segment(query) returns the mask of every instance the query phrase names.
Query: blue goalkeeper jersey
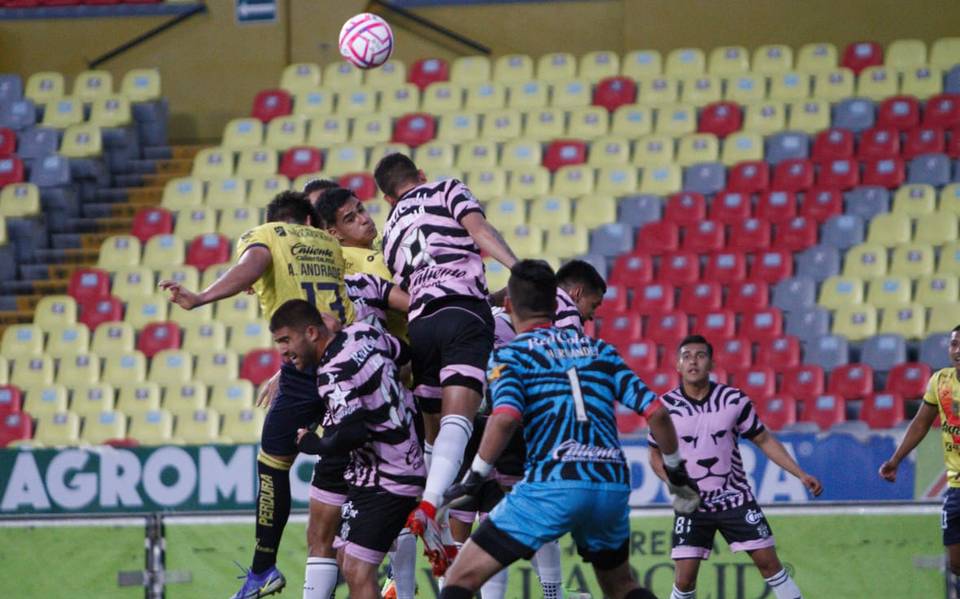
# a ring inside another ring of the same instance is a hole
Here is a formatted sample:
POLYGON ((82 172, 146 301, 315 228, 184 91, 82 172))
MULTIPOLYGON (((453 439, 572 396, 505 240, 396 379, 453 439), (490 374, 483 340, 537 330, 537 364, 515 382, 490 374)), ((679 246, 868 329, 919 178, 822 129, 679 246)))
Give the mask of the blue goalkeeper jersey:
POLYGON ((660 407, 659 399, 638 376, 631 371, 611 345, 573 330, 543 327, 524 332, 492 353, 488 368, 494 414, 507 413, 521 419, 527 450, 524 479, 529 482, 575 481, 623 486, 629 485, 628 467, 618 438, 614 400, 633 410, 646 416, 660 407))

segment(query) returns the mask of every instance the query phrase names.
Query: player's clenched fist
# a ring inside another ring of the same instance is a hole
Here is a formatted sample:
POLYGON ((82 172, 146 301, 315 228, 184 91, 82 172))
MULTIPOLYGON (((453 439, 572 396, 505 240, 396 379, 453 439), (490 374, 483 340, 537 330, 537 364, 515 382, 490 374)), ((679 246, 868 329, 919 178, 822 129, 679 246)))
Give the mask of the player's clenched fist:
POLYGON ((159 287, 164 290, 170 292, 169 300, 174 303, 187 310, 190 310, 202 304, 202 302, 199 294, 188 290, 181 283, 170 280, 164 280, 159 283, 159 287))
POLYGON ((890 482, 895 482, 899 463, 892 460, 886 460, 881 466, 879 470, 879 475, 884 479, 890 482))

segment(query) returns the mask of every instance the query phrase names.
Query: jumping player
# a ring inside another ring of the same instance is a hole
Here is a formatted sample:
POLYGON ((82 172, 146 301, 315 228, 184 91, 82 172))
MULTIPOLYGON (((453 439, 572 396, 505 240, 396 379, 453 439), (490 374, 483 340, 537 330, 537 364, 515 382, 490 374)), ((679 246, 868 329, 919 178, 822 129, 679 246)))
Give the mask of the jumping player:
POLYGON ((951 331, 948 353, 951 366, 939 370, 931 376, 920 407, 893 455, 880 466, 879 473, 882 478, 890 482, 895 482, 899 465, 916 447, 924 438, 939 415, 948 488, 945 495, 941 516, 942 540, 947 552, 950 570, 954 576, 953 584, 955 593, 960 597, 960 445, 957 440, 960 435, 960 412, 957 408, 960 397, 960 324, 951 331))
POLYGON ((613 599, 649 599, 655 596, 639 587, 629 567, 629 472, 616 430, 614 399, 646 416, 654 434, 668 453, 669 472, 679 492, 690 501, 685 509, 694 509, 698 501, 679 456, 674 427, 653 392, 626 366, 613 347, 572 330, 555 328, 557 281, 552 269, 543 261, 522 260, 511 269, 506 302, 519 334, 512 342, 492 352, 488 372, 494 406, 478 452, 466 477, 447 492, 446 499, 473 494, 485 483, 493 465, 521 421, 527 449, 525 478, 498 504, 465 545, 448 571, 441 599, 469 599, 488 578, 520 558, 530 558, 539 547, 571 531, 581 557, 592 564, 604 594, 613 599))
MULTIPOLYGON (((677 369, 682 379, 681 385, 664 395, 661 400, 671 417, 681 442, 681 453, 687 461, 689 474, 699 487, 701 500, 699 510, 691 514, 675 514, 671 556, 675 563, 675 580, 670 599, 693 599, 700 562, 709 558, 716 532, 720 531, 732 551, 747 551, 778 599, 801 599, 800 590, 778 559, 771 529, 752 493, 743 468, 738 443, 740 437, 751 440, 773 462, 799 479, 814 496, 819 496, 823 488, 817 479, 803 471, 773 434, 767 431, 757 416, 750 398, 739 389, 711 381, 709 377, 712 366, 712 347, 703 336, 691 335, 683 340, 678 349, 677 369)), ((650 438, 650 459, 652 467, 661 479, 668 480, 661 446, 656 439, 650 438)))
POLYGON ((517 259, 496 230, 487 222, 479 202, 465 186, 455 179, 429 183, 410 158, 402 154, 391 154, 380 160, 373 175, 392 209, 385 226, 383 243, 385 260, 395 282, 411 295, 408 332, 411 344, 414 388, 424 419, 428 475, 422 503, 411 513, 408 528, 422 538, 436 573, 442 573, 448 563, 447 548, 442 541, 434 515, 444 492, 456 478, 485 386, 484 368, 493 344, 493 319, 487 300, 488 295, 481 250, 510 268, 517 259))

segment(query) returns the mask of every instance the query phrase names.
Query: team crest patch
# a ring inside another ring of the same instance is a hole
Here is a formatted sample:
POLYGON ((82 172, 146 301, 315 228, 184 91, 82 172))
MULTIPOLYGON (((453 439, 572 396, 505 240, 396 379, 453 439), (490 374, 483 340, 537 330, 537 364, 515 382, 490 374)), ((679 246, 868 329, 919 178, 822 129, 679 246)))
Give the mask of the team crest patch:
POLYGON ((505 364, 496 364, 491 370, 488 378, 491 381, 499 379, 502 375, 503 371, 505 370, 506 366, 505 364))

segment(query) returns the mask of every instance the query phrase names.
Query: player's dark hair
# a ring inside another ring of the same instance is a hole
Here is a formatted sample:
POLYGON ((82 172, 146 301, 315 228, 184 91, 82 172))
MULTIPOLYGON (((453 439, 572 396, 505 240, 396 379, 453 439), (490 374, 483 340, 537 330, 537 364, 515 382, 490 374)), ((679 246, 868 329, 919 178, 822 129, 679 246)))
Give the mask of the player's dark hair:
POLYGON ((332 189, 340 186, 337 182, 330 179, 318 178, 320 179, 313 179, 307 182, 301 191, 308 196, 314 192, 332 189))
POLYGON ((294 191, 283 191, 276 195, 266 207, 266 222, 292 222, 296 224, 308 224, 308 220, 314 216, 313 208, 305 193, 294 191))
POLYGON ((519 261, 512 267, 507 287, 510 300, 513 310, 520 319, 542 316, 552 319, 557 309, 557 277, 549 264, 542 260, 525 259, 519 261))
POLYGON ((579 285, 583 287, 588 292, 602 295, 606 293, 607 285, 603 278, 593 265, 584 260, 571 260, 560 267, 556 274, 558 285, 564 287, 579 285))
POLYGON ((355 195, 352 190, 340 187, 325 190, 317 199, 313 205, 316 215, 318 218, 317 226, 322 227, 334 227, 336 223, 336 219, 337 211, 347 203, 355 195))
POLYGON ((678 354, 684 346, 691 344, 702 344, 706 346, 708 356, 712 361, 713 355, 713 348, 706 338, 701 335, 687 335, 680 343, 677 348, 678 354))
POLYGON ((960 332, 960 325, 958 325, 954 327, 951 332, 960 332))
POLYGON ((392 153, 381 158, 376 167, 374 173, 375 181, 383 194, 396 198, 396 191, 406 184, 418 181, 419 175, 419 170, 414 162, 407 155, 400 153, 392 153))
POLYGON ((300 299, 292 299, 282 304, 271 317, 269 327, 271 332, 275 332, 283 328, 289 328, 297 330, 302 330, 309 326, 313 326, 325 329, 325 325, 319 311, 313 303, 300 299))

